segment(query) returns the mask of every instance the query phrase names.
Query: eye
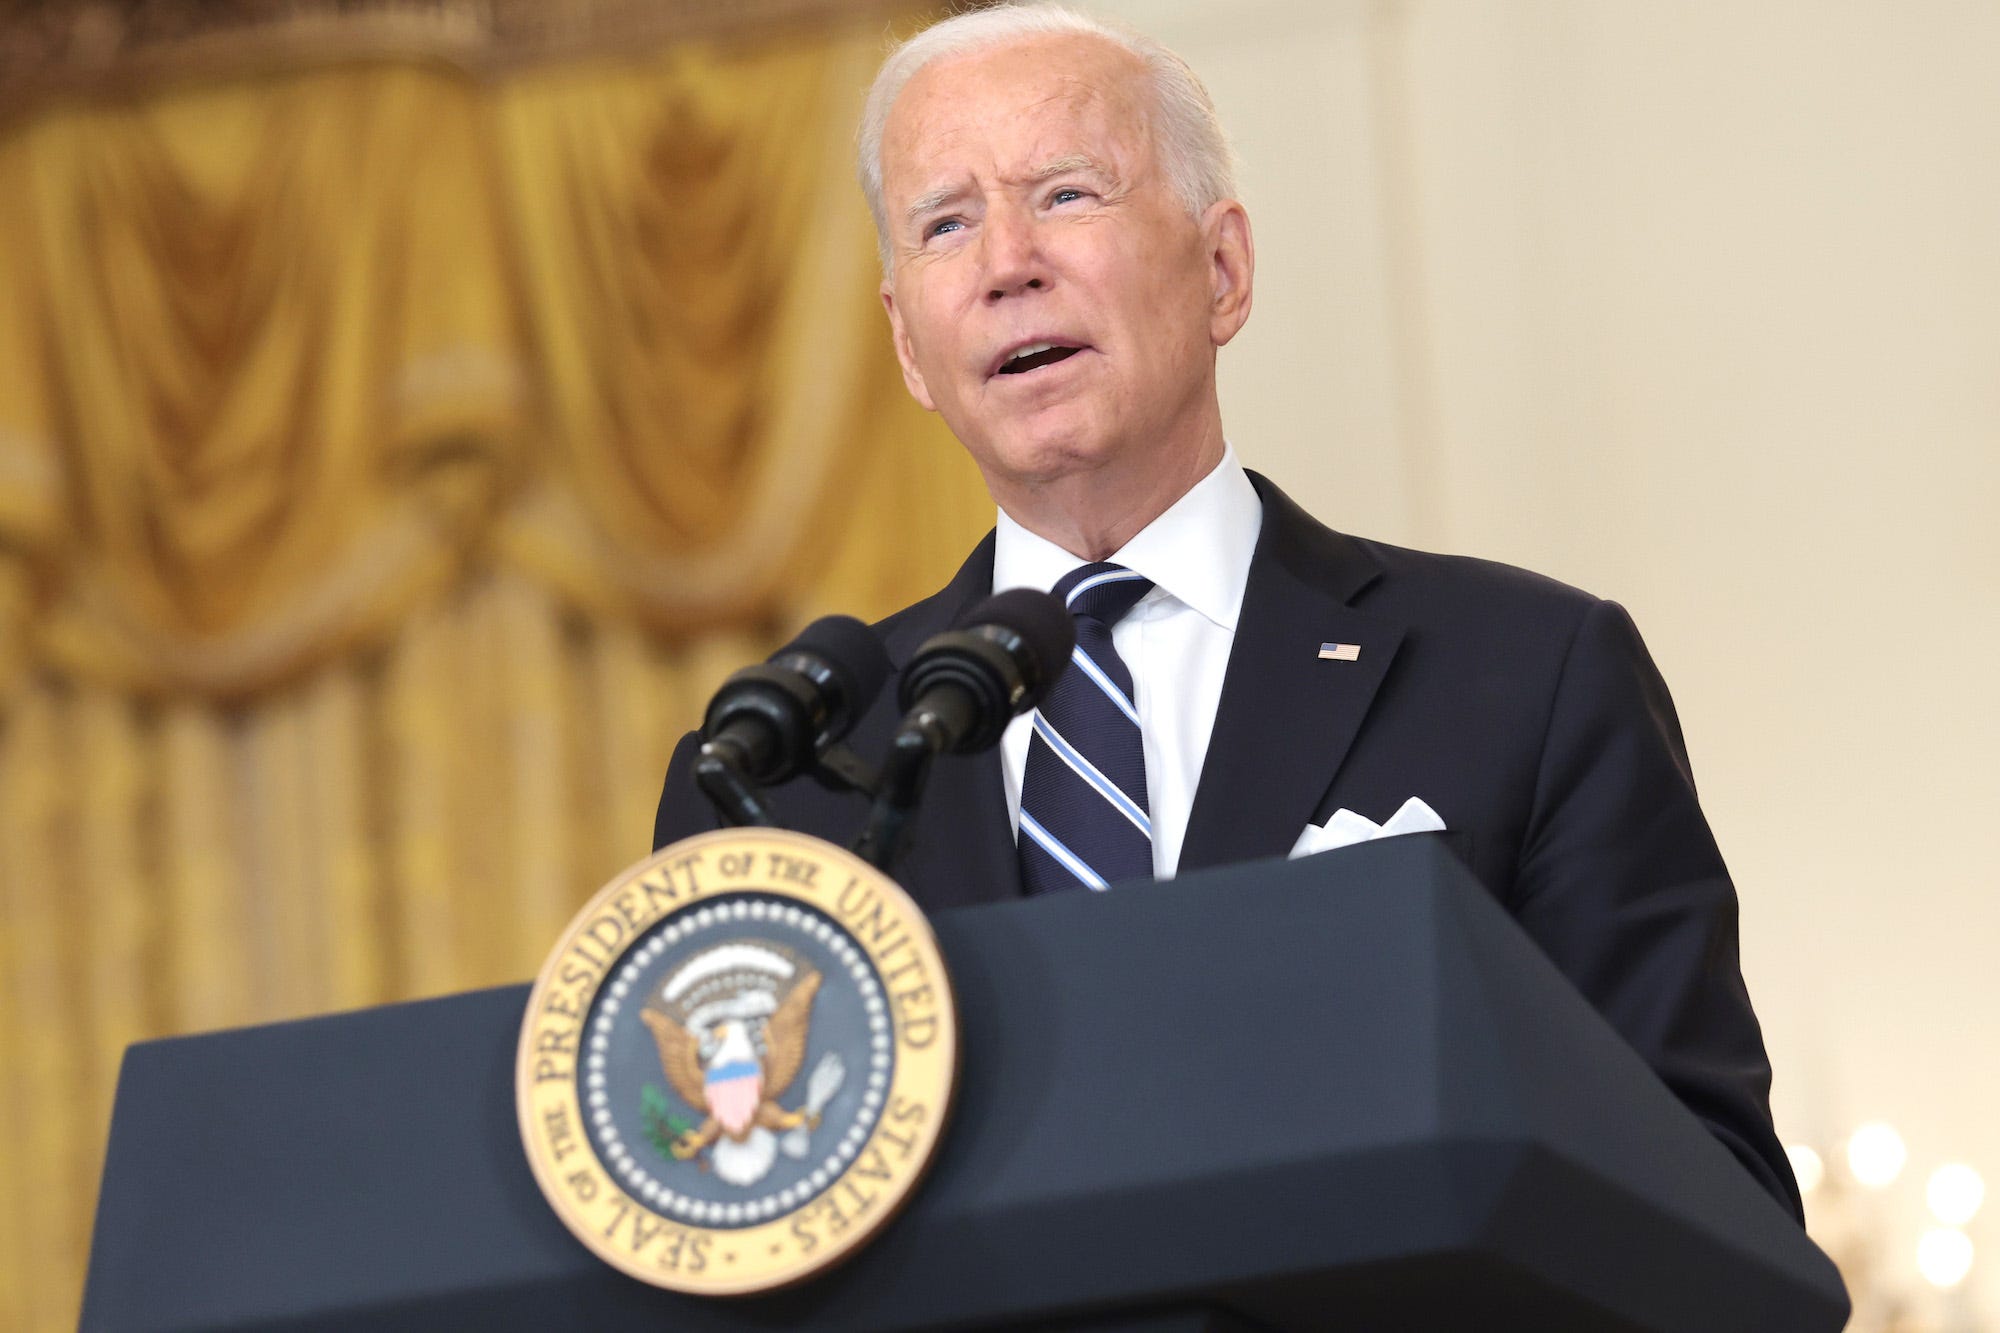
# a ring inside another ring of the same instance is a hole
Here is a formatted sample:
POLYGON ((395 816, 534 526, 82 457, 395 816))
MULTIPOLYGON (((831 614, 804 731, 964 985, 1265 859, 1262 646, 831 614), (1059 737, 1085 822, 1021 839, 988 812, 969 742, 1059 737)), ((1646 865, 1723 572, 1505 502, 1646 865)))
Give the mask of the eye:
POLYGON ((1086 193, 1077 187, 1059 187, 1051 193, 1049 200, 1051 205, 1057 205, 1084 198, 1086 193))
POLYGON ((954 230, 961 229, 964 223, 955 218, 939 219, 925 228, 924 237, 927 240, 954 230))

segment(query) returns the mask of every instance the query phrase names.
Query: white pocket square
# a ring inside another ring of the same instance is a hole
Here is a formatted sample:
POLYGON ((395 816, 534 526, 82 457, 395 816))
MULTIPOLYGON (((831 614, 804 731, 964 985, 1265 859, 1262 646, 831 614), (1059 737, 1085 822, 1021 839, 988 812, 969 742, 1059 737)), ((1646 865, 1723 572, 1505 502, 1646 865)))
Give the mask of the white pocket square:
POLYGON ((1380 825, 1348 809, 1340 809, 1321 826, 1308 825, 1299 836, 1288 856, 1294 858, 1331 850, 1378 838, 1414 833, 1444 831, 1447 825, 1427 803, 1412 796, 1386 821, 1380 825))

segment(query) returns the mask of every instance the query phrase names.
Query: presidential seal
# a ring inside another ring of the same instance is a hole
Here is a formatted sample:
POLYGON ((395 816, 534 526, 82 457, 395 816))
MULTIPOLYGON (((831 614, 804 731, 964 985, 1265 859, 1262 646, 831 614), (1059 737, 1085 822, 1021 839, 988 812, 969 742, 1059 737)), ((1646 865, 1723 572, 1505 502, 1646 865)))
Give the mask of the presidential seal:
POLYGON ((600 1258, 640 1280, 682 1292, 715 1295, 755 1293, 803 1280, 855 1252, 893 1216, 930 1163, 950 1109, 957 1064, 956 1012, 940 952, 920 911, 891 879, 846 851, 801 834, 749 827, 702 835, 667 847, 610 882, 573 921, 537 978, 524 1019, 517 1057, 517 1116, 539 1188, 569 1229, 600 1258))

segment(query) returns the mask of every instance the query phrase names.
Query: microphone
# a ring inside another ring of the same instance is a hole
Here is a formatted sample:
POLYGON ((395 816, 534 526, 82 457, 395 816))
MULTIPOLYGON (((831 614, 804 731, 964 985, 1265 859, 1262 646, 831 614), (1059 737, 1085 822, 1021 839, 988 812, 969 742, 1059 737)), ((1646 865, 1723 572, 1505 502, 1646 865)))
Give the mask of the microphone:
POLYGON ((892 668, 879 638, 862 622, 847 616, 828 616, 814 622, 765 662, 733 673, 714 694, 704 719, 696 779, 726 817, 735 823, 775 824, 775 818, 755 787, 780 783, 813 766, 818 755, 844 737, 880 693, 892 668))
POLYGON ((1062 601, 1048 593, 1022 587, 999 593, 976 605, 960 619, 962 626, 931 638, 921 645, 902 677, 898 700, 907 712, 896 737, 900 747, 906 734, 918 739, 929 752, 976 753, 996 745, 1011 718, 1036 706, 1070 661, 1075 639, 1074 622, 1062 601))
POLYGON ((1062 600, 1034 589, 1011 589, 984 600, 961 617, 961 626, 924 642, 903 672, 898 701, 907 711, 891 741, 868 824, 854 846, 855 852, 886 873, 898 850, 905 824, 923 789, 932 758, 939 753, 973 754, 996 745, 1011 718, 1036 706, 1069 663, 1075 640, 1074 624, 1062 600))

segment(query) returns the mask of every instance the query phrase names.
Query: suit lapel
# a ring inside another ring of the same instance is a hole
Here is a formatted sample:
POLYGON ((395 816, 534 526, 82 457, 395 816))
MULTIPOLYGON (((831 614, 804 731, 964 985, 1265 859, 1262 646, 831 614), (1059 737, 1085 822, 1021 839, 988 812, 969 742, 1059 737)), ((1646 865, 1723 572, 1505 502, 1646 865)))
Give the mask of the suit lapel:
MULTIPOLYGON (((912 821, 894 875, 900 883, 919 887, 921 904, 928 910, 1018 897, 1021 892, 1016 849, 1007 809, 998 749, 978 755, 943 755, 933 763, 924 796, 912 821)), ((951 627, 963 612, 992 592, 994 537, 989 532, 944 590, 911 608, 885 628, 885 645, 899 675, 924 640, 951 627)))
POLYGON ((1349 602, 1380 574, 1379 566, 1360 544, 1317 523, 1261 476, 1251 474, 1266 507, 1216 716, 1178 866, 1187 871, 1266 856, 1283 855, 1315 813, 1343 762, 1403 639, 1403 624, 1353 609, 1349 602), (1322 643, 1357 644, 1360 654, 1351 662, 1319 659, 1322 643))

